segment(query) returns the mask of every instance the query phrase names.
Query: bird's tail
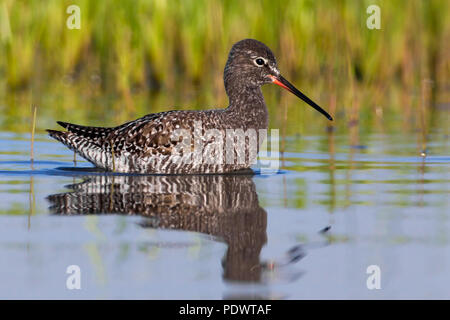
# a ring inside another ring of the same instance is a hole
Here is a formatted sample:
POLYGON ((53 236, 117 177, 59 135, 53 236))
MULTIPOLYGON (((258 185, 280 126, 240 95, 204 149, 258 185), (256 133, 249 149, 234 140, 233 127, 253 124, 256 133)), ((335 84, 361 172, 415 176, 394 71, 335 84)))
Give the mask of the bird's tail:
POLYGON ((60 131, 47 129, 49 136, 59 141, 69 148, 77 153, 81 156, 95 165, 99 167, 105 167, 104 160, 105 152, 96 142, 89 138, 81 136, 71 132, 65 131, 60 131))
POLYGON ((57 123, 68 131, 82 137, 89 138, 92 140, 100 140, 106 137, 109 133, 113 131, 114 128, 104 127, 97 127, 77 125, 75 124, 59 121, 57 121, 57 123))
POLYGON ((48 132, 49 136, 62 143, 68 147, 73 150, 75 149, 75 145, 72 143, 72 139, 69 138, 69 132, 58 131, 56 130, 47 129, 46 131, 48 132))

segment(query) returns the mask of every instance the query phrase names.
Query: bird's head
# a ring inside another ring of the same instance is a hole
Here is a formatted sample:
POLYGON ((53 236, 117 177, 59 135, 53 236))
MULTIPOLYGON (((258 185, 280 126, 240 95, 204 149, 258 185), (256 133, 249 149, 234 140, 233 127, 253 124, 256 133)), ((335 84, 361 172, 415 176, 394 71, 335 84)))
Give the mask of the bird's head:
POLYGON ((252 39, 244 39, 234 44, 230 51, 224 72, 224 76, 225 88, 229 96, 234 92, 238 92, 243 89, 248 88, 258 88, 263 85, 269 83, 273 83, 282 87, 295 95, 307 103, 315 109, 324 115, 327 119, 332 120, 332 117, 324 110, 296 88, 280 74, 274 54, 266 45, 259 41, 252 39))

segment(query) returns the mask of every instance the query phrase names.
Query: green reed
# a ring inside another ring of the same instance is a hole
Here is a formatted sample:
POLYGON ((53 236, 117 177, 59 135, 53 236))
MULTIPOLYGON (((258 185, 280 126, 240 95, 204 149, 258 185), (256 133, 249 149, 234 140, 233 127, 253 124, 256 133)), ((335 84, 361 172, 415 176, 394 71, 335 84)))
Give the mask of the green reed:
MULTIPOLYGON (((450 65, 450 2, 446 0, 374 0, 369 1, 347 0, 223 1, 207 0, 185 1, 122 1, 114 0, 26 1, 0 0, 0 108, 11 117, 20 117, 26 105, 20 101, 33 90, 33 102, 40 105, 41 125, 50 125, 54 118, 69 116, 73 119, 98 119, 105 122, 104 111, 113 110, 106 120, 115 123, 143 113, 164 110, 170 106, 182 105, 188 108, 211 106, 226 106, 227 101, 222 82, 222 73, 229 49, 234 42, 247 37, 259 39, 271 47, 277 56, 280 68, 286 76, 327 109, 329 103, 348 122, 358 119, 372 123, 377 121, 371 110, 377 109, 377 115, 391 114, 409 113, 414 118, 420 105, 420 90, 423 79, 431 81, 436 92, 449 85, 450 65), (69 30, 66 26, 66 7, 76 3, 81 9, 81 30, 69 30), (381 30, 369 30, 366 26, 366 9, 372 3, 381 7, 381 30)), ((288 106, 295 100, 270 89, 264 89, 271 109, 275 108, 282 98, 288 106)), ((300 131, 312 116, 305 108, 289 108, 289 117, 306 119, 298 124, 300 131)), ((272 115, 275 125, 281 126, 286 115, 272 115)), ((12 122, 3 119, 0 127, 12 128, 12 122)), ((448 95, 440 98, 433 94, 432 98, 448 101, 448 95)), ((20 129, 16 122, 13 128, 20 129)))
POLYGON ((34 157, 34 145, 36 126, 36 120, 37 110, 37 106, 33 105, 31 109, 32 109, 32 121, 31 132, 30 151, 30 162, 32 167, 33 167, 34 157))

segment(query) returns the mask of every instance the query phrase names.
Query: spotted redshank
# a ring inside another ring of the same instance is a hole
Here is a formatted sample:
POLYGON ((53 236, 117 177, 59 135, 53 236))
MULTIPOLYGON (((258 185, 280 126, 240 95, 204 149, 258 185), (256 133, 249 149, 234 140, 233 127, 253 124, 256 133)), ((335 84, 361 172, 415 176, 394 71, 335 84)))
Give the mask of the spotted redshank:
POLYGON ((57 121, 66 131, 47 130, 50 136, 61 142, 98 167, 111 171, 126 172, 168 174, 213 173, 223 173, 247 169, 254 164, 256 159, 251 150, 256 147, 256 153, 263 141, 261 132, 265 132, 268 127, 268 112, 261 89, 262 85, 269 83, 277 84, 295 95, 324 115, 327 119, 332 120, 330 115, 280 75, 274 54, 265 44, 253 39, 245 39, 234 44, 229 54, 224 71, 224 83, 226 92, 229 98, 228 108, 197 111, 178 110, 151 114, 115 127, 96 127, 84 126, 57 121), (229 144, 223 141, 233 141, 231 153, 229 144), (256 132, 256 139, 252 139, 251 132, 256 132), (237 155, 244 149, 244 157, 237 155), (239 134, 244 134, 244 139, 239 140, 239 134))

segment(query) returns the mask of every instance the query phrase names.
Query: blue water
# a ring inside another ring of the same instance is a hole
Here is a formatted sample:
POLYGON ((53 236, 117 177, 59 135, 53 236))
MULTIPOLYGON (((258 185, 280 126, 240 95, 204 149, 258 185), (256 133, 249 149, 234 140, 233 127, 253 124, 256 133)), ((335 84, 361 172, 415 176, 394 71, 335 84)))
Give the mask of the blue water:
POLYGON ((448 136, 438 130, 428 136, 427 156, 421 158, 415 135, 367 135, 357 147, 350 146, 347 136, 306 136, 287 139, 285 155, 279 171, 266 174, 232 176, 134 176, 108 174, 94 169, 80 158, 73 164, 73 153, 44 135, 37 135, 34 163, 29 162, 29 135, 0 132, 0 299, 24 298, 101 299, 105 298, 140 299, 211 299, 236 298, 302 299, 344 299, 348 298, 375 299, 419 298, 448 299, 450 278, 450 212, 449 207, 450 157, 448 136), (81 289, 68 290, 66 268, 76 264, 81 270, 81 289), (368 290, 366 269, 373 264, 380 268, 380 289, 368 290))

